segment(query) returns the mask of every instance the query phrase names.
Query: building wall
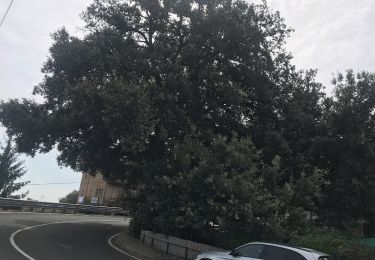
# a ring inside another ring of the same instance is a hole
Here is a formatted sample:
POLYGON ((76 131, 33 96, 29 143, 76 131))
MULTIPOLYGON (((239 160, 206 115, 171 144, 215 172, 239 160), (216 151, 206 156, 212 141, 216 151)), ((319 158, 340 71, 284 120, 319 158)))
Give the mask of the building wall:
POLYGON ((80 197, 84 197, 84 202, 90 204, 92 198, 98 198, 98 205, 110 205, 118 198, 123 194, 123 189, 121 186, 117 186, 109 183, 104 180, 102 175, 99 173, 94 176, 84 173, 82 176, 80 187, 78 195, 80 197))

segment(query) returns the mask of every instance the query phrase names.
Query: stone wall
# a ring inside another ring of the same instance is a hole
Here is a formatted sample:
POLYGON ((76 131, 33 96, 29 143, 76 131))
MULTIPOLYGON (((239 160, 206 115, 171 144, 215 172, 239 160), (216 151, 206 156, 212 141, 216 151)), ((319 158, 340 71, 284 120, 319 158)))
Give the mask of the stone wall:
POLYGON ((172 255, 178 256, 183 258, 188 257, 185 259, 193 259, 202 251, 226 251, 226 250, 188 240, 186 240, 175 237, 164 235, 165 234, 154 233, 150 231, 142 230, 140 237, 141 241, 145 244, 155 249, 163 252, 167 252, 172 255))

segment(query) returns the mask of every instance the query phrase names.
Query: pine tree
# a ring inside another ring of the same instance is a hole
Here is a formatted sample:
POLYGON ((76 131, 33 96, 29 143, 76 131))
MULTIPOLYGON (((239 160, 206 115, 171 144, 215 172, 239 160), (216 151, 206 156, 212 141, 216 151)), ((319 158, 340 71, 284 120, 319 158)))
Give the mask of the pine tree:
POLYGON ((27 182, 16 182, 16 180, 23 176, 26 172, 24 165, 24 162, 18 159, 18 155, 16 151, 12 146, 12 140, 8 139, 5 146, 1 147, 0 158, 0 197, 7 198, 24 198, 28 193, 22 193, 18 195, 13 195, 15 191, 19 191, 23 187, 29 183, 27 182))

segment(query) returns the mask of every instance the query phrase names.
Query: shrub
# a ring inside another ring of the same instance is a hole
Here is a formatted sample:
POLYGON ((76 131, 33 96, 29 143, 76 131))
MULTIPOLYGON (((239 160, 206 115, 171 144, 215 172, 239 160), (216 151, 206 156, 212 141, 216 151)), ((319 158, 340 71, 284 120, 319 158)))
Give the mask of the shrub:
POLYGON ((133 217, 130 221, 129 227, 128 231, 130 235, 136 238, 140 238, 142 228, 140 223, 134 218, 133 217))
POLYGON ((375 260, 375 249, 362 245, 358 242, 345 236, 336 231, 331 230, 327 230, 329 229, 312 232, 311 234, 303 235, 298 235, 294 236, 290 242, 291 244, 299 246, 313 249, 324 252, 332 256, 332 260, 375 260))

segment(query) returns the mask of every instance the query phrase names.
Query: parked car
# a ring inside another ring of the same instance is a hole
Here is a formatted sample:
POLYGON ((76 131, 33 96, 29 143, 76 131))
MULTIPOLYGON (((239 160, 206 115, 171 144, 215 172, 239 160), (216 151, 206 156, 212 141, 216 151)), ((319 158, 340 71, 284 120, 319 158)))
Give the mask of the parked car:
POLYGON ((197 256, 196 260, 224 260, 222 259, 235 260, 328 260, 330 259, 329 255, 311 249, 295 247, 291 246, 268 243, 258 242, 249 243, 239 247, 231 251, 221 252, 204 252, 197 256))

